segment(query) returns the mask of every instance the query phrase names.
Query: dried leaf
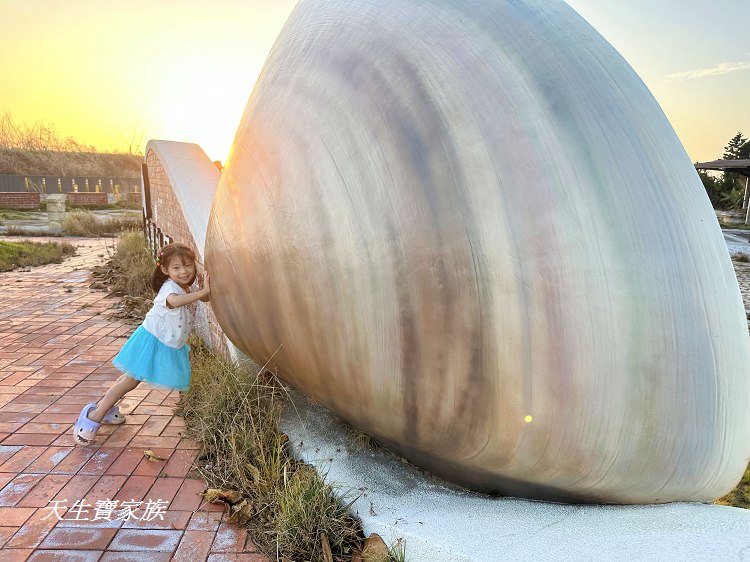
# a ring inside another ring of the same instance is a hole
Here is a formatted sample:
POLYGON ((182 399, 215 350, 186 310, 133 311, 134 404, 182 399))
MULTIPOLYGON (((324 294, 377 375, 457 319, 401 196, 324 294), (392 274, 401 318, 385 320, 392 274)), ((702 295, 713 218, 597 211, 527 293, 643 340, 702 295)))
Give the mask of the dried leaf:
POLYGON ((248 504, 248 500, 244 499, 242 501, 238 502, 235 504, 230 506, 232 512, 235 513, 241 510, 244 506, 248 504))
POLYGON ((168 460, 157 455, 151 450, 144 450, 144 455, 149 461, 156 462, 161 461, 165 461, 168 460))
POLYGON ((208 488, 199 495, 204 497, 208 502, 213 503, 220 501, 232 505, 242 501, 242 494, 238 491, 214 488, 208 488))
POLYGON ((241 492, 236 491, 232 490, 222 490, 219 499, 226 502, 230 504, 236 504, 242 500, 242 496, 241 492))
POLYGON ((372 533, 365 541, 362 553, 362 562, 387 562, 389 559, 389 554, 387 546, 381 537, 376 533, 372 533))
POLYGON ((250 463, 246 463, 246 467, 249 472, 251 473, 253 480, 253 481, 256 486, 260 483, 261 477, 260 472, 254 465, 250 463))
POLYGON ((321 535, 321 545, 324 562, 333 562, 333 558, 329 542, 327 535, 323 532, 321 535))
MULTIPOLYGON (((252 519, 253 511, 252 504, 244 500, 243 500, 241 509, 238 510, 229 517, 229 521, 240 525, 245 526, 252 519)), ((234 506, 231 508, 234 509, 234 506)))
POLYGON ((214 488, 208 488, 199 494, 209 502, 212 503, 218 499, 221 494, 222 490, 214 488))

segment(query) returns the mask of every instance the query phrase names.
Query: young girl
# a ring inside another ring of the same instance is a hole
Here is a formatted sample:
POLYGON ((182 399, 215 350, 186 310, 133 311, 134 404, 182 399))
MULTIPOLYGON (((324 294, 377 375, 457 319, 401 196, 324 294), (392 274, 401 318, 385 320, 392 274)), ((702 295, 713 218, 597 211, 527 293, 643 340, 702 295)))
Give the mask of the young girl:
POLYGON ((198 300, 209 302, 210 291, 208 271, 204 274, 203 289, 191 293, 190 288, 196 277, 196 255, 188 246, 181 244, 168 244, 159 252, 152 278, 152 288, 157 293, 153 306, 146 315, 142 324, 135 331, 112 361, 113 365, 123 373, 108 390, 98 404, 93 402, 83 408, 74 427, 74 438, 79 445, 91 445, 101 424, 122 424, 126 420, 116 405, 126 393, 136 388, 142 380, 154 386, 183 391, 188 388, 191 371, 188 355, 187 339, 194 322, 191 304, 198 300))

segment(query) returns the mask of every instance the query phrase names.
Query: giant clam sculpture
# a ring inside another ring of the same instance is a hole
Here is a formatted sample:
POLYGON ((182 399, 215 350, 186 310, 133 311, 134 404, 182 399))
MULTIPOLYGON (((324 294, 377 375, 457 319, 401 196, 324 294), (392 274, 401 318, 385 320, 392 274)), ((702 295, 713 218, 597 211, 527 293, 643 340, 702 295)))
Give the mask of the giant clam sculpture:
POLYGON ((480 490, 534 498, 589 502, 642 503, 715 499, 737 484, 750 454, 750 350, 745 314, 728 253, 708 199, 686 153, 652 95, 618 53, 564 2, 553 0, 301 0, 278 39, 247 105, 213 204, 206 246, 216 316, 231 341, 261 364, 270 359, 285 380, 417 464, 452 481, 480 490))

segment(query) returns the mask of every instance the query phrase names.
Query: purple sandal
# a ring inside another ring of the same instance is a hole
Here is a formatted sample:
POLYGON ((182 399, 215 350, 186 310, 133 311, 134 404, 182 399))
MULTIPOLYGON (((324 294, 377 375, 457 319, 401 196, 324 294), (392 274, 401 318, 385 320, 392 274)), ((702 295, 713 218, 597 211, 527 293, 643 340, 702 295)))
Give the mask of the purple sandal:
POLYGON ((101 424, 93 421, 88 418, 88 414, 98 406, 92 402, 85 406, 80 413, 73 430, 74 438, 77 444, 85 446, 92 444, 101 424))
POLYGON ((117 425, 123 424, 125 421, 125 417, 119 410, 118 405, 115 405, 109 410, 102 420, 102 424, 117 425))

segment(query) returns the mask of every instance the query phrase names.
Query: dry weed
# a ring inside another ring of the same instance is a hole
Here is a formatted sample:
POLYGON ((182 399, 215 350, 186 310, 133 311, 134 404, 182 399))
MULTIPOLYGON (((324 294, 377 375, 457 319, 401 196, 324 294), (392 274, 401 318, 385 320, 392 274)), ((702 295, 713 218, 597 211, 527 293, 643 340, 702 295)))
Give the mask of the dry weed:
POLYGON ((114 311, 112 317, 126 320, 132 323, 140 323, 152 305, 153 293, 151 286, 151 278, 154 268, 154 263, 148 250, 144 236, 139 232, 127 232, 120 237, 115 248, 110 251, 109 258, 105 264, 93 270, 95 281, 92 285, 93 288, 107 289, 112 293, 121 297, 120 301, 114 311))
POLYGON ((141 219, 119 218, 109 218, 101 220, 93 213, 89 211, 73 211, 66 214, 63 226, 63 231, 66 235, 91 237, 94 236, 111 236, 129 230, 134 230, 141 227, 141 219))
POLYGON ((202 455, 198 470, 212 488, 238 491, 252 508, 246 510, 257 541, 268 551, 297 560, 320 560, 323 552, 321 538, 324 533, 333 555, 350 558, 360 547, 363 538, 360 523, 348 513, 348 505, 342 505, 340 496, 333 487, 322 480, 311 466, 296 461, 288 454, 285 435, 278 433, 278 423, 283 397, 282 387, 275 377, 262 369, 255 374, 216 355, 196 341, 193 345, 191 362, 193 370, 190 387, 178 407, 178 414, 185 418, 189 436, 201 445, 202 455))

